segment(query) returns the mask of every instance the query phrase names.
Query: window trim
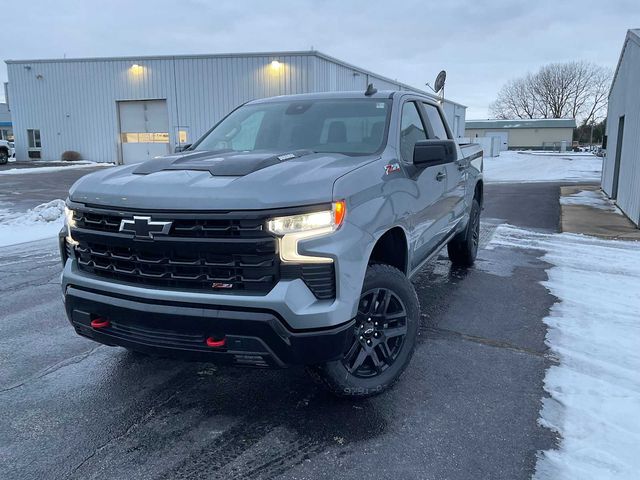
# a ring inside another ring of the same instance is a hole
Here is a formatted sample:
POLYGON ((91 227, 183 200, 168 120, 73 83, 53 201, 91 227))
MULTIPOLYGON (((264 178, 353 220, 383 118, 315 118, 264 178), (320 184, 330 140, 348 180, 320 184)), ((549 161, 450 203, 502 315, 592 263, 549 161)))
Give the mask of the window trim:
POLYGON ((41 150, 42 148, 42 139, 41 130, 38 128, 28 128, 26 129, 27 133, 27 140, 28 150, 41 150), (35 134, 36 130, 38 132, 39 142, 36 142, 35 134), (31 138, 29 137, 32 135, 33 137, 33 146, 29 145, 31 144, 31 138), (30 132, 35 132, 31 134, 30 136, 30 134, 30 132), (36 144, 39 143, 39 146, 36 144))
POLYGON ((423 99, 420 103, 421 103, 421 111, 424 117, 423 120, 425 120, 428 125, 429 131, 430 139, 435 139, 435 133, 432 126, 425 108, 424 108, 423 104, 429 105, 435 108, 439 115, 444 128, 447 135, 447 139, 440 139, 443 140, 450 140, 455 139, 445 119, 443 110, 440 105, 427 101, 423 99))
POLYGON ((426 139, 429 140, 431 136, 431 131, 430 133, 427 126, 425 123, 424 113, 420 104, 423 100, 419 98, 410 97, 405 100, 401 104, 398 127, 397 142, 397 150, 399 159, 404 163, 409 165, 413 165, 413 158, 409 161, 405 160, 402 156, 401 146, 402 138, 402 123, 403 109, 407 103, 413 103, 415 107, 419 117, 422 123, 423 128, 425 132, 426 139))

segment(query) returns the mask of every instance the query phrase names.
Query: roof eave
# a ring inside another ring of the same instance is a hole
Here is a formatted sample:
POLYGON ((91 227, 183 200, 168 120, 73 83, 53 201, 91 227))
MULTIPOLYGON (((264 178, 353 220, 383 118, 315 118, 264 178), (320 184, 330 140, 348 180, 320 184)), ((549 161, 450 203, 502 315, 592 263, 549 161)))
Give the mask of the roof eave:
POLYGON ((614 74, 612 79, 608 97, 610 97, 614 85, 615 85, 624 54, 628 44, 630 41, 634 43, 640 48, 640 29, 629 29, 627 32, 616 67, 614 74))

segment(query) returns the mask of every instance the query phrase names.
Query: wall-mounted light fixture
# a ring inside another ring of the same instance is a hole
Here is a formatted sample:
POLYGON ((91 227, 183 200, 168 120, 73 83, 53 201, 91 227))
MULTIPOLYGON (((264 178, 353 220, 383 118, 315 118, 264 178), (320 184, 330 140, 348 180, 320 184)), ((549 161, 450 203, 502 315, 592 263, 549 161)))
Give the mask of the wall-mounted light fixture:
POLYGON ((135 75, 139 75, 140 74, 144 71, 144 67, 142 65, 135 63, 133 64, 132 64, 129 70, 131 74, 135 75))
POLYGON ((282 63, 277 60, 273 60, 270 65, 273 70, 278 70, 282 67, 282 63))

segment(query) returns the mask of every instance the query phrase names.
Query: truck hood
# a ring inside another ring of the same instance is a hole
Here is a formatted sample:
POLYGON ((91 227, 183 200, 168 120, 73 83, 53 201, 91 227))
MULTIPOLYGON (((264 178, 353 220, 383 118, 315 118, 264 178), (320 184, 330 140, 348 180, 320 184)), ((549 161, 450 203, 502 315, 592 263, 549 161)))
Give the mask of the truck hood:
POLYGON ((375 160, 378 156, 349 156, 332 153, 315 153, 307 151, 283 152, 243 152, 219 151, 215 152, 190 152, 153 159, 140 164, 112 168, 92 173, 78 180, 70 189, 69 197, 71 201, 94 205, 125 208, 159 210, 249 210, 308 205, 332 201, 333 185, 336 179, 366 163, 375 160))

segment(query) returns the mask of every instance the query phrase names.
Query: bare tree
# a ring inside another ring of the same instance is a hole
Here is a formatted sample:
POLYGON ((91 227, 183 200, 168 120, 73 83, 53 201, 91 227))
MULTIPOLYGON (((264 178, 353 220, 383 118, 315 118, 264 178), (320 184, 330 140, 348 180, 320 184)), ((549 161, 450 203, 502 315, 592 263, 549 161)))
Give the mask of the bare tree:
POLYGON ((612 72, 606 68, 598 67, 598 70, 593 74, 590 91, 590 101, 586 102, 583 112, 583 116, 582 120, 584 124, 589 124, 596 123, 606 117, 606 111, 608 96, 612 79, 612 72))
POLYGON ((506 119, 513 118, 536 118, 536 96, 532 89, 532 85, 530 75, 526 77, 509 81, 500 91, 496 100, 491 104, 490 109, 491 114, 496 118, 506 119))
POLYGON ((592 122, 600 118, 605 109, 611 77, 611 73, 608 69, 586 62, 552 63, 542 67, 537 73, 509 81, 500 90, 496 99, 490 106, 490 112, 494 118, 574 118, 583 123, 592 122))

